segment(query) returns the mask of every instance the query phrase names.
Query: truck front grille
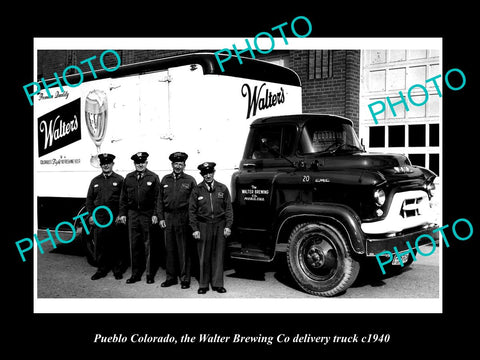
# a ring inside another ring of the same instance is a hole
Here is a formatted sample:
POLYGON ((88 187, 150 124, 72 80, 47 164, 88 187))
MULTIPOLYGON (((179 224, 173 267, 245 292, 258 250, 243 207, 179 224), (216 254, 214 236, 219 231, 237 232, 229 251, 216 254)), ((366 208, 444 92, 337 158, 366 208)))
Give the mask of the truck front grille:
POLYGON ((424 197, 416 197, 418 198, 406 199, 404 200, 401 207, 400 214, 404 219, 412 217, 421 215, 422 203, 425 199, 424 197))

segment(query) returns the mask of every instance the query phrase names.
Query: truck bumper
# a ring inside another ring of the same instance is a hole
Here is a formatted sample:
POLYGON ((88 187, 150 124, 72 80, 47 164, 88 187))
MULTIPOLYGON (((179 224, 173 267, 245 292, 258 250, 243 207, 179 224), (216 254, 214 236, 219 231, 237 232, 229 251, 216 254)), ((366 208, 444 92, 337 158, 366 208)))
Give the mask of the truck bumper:
POLYGON ((438 238, 439 240, 438 232, 432 233, 434 229, 438 228, 438 225, 434 224, 430 224, 421 227, 420 229, 417 228, 410 231, 405 231, 401 233, 386 237, 366 237, 366 256, 374 256, 384 251, 389 251, 394 254, 394 247, 396 247, 399 253, 408 250, 407 241, 412 249, 419 246, 432 243, 432 237, 438 245, 438 238), (429 235, 418 239, 417 238, 422 235, 429 235))

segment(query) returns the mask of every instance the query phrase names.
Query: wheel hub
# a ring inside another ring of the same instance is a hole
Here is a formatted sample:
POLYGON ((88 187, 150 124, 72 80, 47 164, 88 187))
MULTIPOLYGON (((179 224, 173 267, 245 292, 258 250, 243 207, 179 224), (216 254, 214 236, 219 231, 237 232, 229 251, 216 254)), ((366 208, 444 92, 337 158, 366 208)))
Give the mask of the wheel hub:
POLYGON ((318 238, 308 243, 304 250, 304 258, 305 264, 310 271, 318 275, 325 274, 329 274, 335 269, 337 261, 337 256, 335 250, 329 242, 318 238))
POLYGON ((324 263, 325 257, 321 250, 316 246, 312 246, 307 252, 307 254, 306 261, 308 265, 314 268, 318 268, 322 267, 324 263))

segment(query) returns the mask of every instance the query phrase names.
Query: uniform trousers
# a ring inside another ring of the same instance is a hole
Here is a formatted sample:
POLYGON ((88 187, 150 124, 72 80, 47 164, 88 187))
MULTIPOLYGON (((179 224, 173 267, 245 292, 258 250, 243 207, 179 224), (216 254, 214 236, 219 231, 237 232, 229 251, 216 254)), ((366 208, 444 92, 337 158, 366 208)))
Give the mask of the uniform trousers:
POLYGON ((123 244, 121 241, 118 230, 114 224, 108 227, 102 228, 95 226, 93 232, 95 247, 95 258, 97 265, 98 271, 105 274, 112 270, 114 274, 121 274, 123 271, 122 267, 123 265, 122 251, 123 244))
POLYGON ((224 281, 224 262, 225 242, 224 231, 226 223, 224 219, 216 222, 198 222, 198 228, 200 232, 200 238, 197 242, 197 246, 199 259, 200 276, 199 277, 199 287, 208 287, 210 282, 213 287, 223 287, 224 281))
POLYGON ((166 280, 176 280, 179 276, 181 282, 190 282, 191 274, 191 262, 190 251, 191 231, 188 222, 188 211, 182 212, 173 212, 165 213, 165 223, 166 221, 165 236, 166 262, 166 280))
POLYGON ((142 278, 141 277, 145 270, 147 276, 153 275, 151 256, 151 237, 152 215, 146 215, 136 211, 129 210, 128 215, 128 228, 129 234, 130 252, 132 271, 132 277, 142 278))

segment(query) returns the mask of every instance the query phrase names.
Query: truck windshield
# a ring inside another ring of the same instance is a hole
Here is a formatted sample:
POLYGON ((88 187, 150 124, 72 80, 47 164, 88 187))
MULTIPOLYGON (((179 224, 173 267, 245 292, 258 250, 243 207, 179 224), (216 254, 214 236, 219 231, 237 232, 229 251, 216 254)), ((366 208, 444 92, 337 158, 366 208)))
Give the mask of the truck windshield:
POLYGON ((301 135, 300 144, 300 153, 305 154, 344 151, 363 151, 363 148, 355 132, 350 124, 338 121, 326 120, 319 121, 311 121, 306 124, 301 135))

